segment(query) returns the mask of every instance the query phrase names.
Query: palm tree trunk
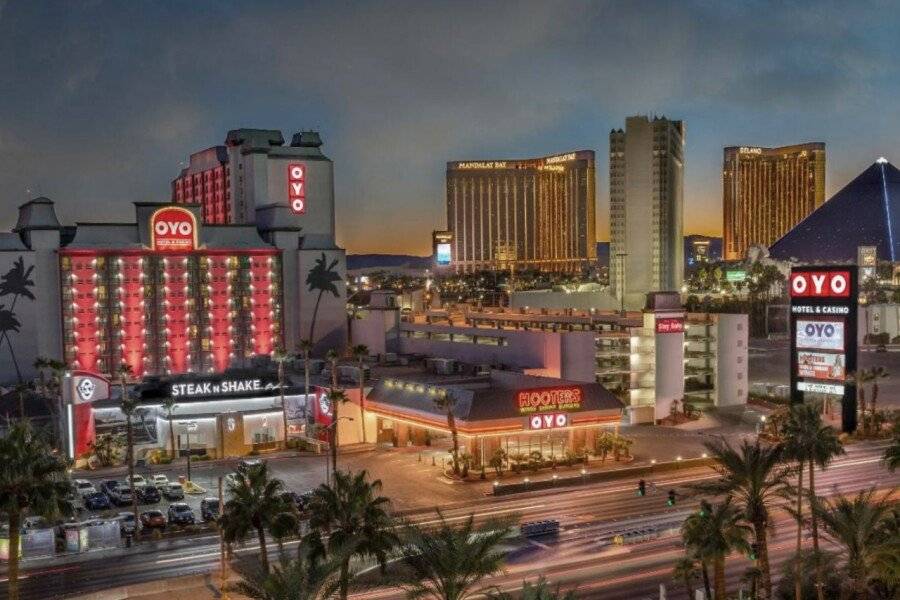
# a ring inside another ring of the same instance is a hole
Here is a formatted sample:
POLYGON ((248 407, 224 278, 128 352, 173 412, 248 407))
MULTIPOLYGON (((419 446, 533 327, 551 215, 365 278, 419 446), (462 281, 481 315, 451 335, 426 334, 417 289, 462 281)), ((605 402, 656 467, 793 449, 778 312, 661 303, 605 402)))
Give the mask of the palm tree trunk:
POLYGON ((258 538, 260 547, 260 563, 263 573, 268 574, 269 570, 268 552, 267 549, 265 532, 264 528, 260 526, 261 527, 257 527, 258 538))
POLYGON ((278 365, 278 374, 280 397, 282 410, 283 424, 284 446, 287 450, 288 442, 288 421, 284 390, 284 357, 281 355, 278 365))
POLYGON ((726 600, 725 564, 725 558, 724 555, 718 556, 714 559, 714 596, 715 600, 726 600))
POLYGON ((459 452, 458 433, 456 427, 454 414, 452 414, 452 410, 448 409, 447 415, 448 425, 451 433, 453 452, 452 451, 453 467, 453 471, 454 475, 459 475, 460 471, 459 464, 459 452))
POLYGON ((709 575, 708 566, 705 560, 701 560, 701 570, 702 578, 704 583, 705 595, 706 598, 712 598, 712 593, 709 575))
POLYGON ((364 377, 363 362, 360 358, 359 365, 359 383, 360 405, 360 415, 362 431, 362 440, 363 444, 367 444, 366 434, 365 411, 364 382, 364 377))
POLYGON ((338 445, 339 407, 338 409, 339 401, 333 400, 332 413, 333 414, 331 439, 332 469, 333 476, 336 480, 338 451, 338 445))
MULTIPOLYGON (((799 467, 797 489, 797 508, 796 506, 797 516, 796 556, 799 562, 800 554, 802 550, 802 506, 803 484, 803 478, 804 460, 799 460, 799 467)), ((802 600, 801 574, 798 561, 795 565, 794 574, 795 600, 802 600)))
POLYGON ((816 497, 815 478, 815 465, 814 461, 811 457, 808 464, 809 476, 809 488, 811 528, 816 565, 815 573, 817 596, 817 600, 824 600, 823 576, 819 546, 818 523, 816 507, 814 499, 816 497))
POLYGON ((772 597, 772 584, 769 561, 767 540, 766 523, 762 521, 758 521, 753 524, 755 538, 757 545, 757 560, 761 575, 762 593, 760 596, 761 600, 770 600, 772 597))
POLYGON ((173 426, 173 422, 171 408, 168 412, 168 420, 169 430, 170 444, 171 450, 170 457, 174 462, 176 450, 175 445, 175 436, 173 426))
POLYGON ((687 595, 686 598, 691 598, 694 594, 692 583, 692 578, 687 575, 684 576, 683 583, 684 583, 687 595))
POLYGON ((314 332, 314 329, 317 317, 317 313, 319 308, 320 301, 324 290, 320 290, 315 304, 311 322, 310 327, 309 342, 314 343, 315 341, 313 336, 314 332))
POLYGON ((342 600, 346 600, 348 596, 349 580, 349 558, 346 558, 341 562, 339 580, 339 598, 342 600))
POLYGON ((8 346, 10 350, 10 353, 16 373, 17 377, 17 382, 22 383, 23 381, 20 370, 10 338, 7 331, 3 335, 5 338, 8 346))
POLYGON ((137 498, 137 490, 134 484, 134 442, 131 415, 127 416, 126 428, 127 436, 127 454, 129 481, 128 483, 131 490, 133 515, 135 520, 135 530, 134 537, 139 538, 139 516, 137 498))
POLYGON ((19 561, 21 517, 19 511, 10 511, 8 516, 9 532, 9 550, 8 573, 8 594, 10 600, 19 600, 19 561))

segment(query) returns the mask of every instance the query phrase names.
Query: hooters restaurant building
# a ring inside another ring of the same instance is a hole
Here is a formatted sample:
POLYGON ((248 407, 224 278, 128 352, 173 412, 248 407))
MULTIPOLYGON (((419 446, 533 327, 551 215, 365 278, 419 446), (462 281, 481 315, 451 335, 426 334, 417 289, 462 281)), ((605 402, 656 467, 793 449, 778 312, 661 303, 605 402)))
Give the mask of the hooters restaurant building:
POLYGON ((486 464, 497 449, 502 449, 510 456, 539 453, 546 458, 564 458, 567 452, 593 449, 595 437, 601 428, 613 426, 621 421, 624 406, 620 400, 600 384, 575 382, 494 370, 490 374, 478 376, 423 374, 381 379, 366 398, 366 412, 375 416, 378 441, 399 446, 425 445, 430 438, 448 436, 450 431, 446 412, 434 401, 445 394, 455 398, 453 414, 462 449, 473 457, 476 465, 486 464))

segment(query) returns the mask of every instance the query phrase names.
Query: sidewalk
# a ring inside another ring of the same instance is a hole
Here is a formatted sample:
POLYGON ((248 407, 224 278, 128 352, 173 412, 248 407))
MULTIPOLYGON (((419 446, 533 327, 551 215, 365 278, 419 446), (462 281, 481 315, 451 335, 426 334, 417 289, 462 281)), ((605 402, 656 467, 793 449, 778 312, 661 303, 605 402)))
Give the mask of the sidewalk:
MULTIPOLYGON (((149 582, 124 586, 72 597, 73 600, 208 600, 228 598, 230 600, 246 600, 245 596, 229 590, 225 596, 220 591, 221 581, 217 574, 187 576, 169 579, 162 579, 149 582)), ((241 579, 232 573, 228 580, 228 584, 233 585, 241 579)))

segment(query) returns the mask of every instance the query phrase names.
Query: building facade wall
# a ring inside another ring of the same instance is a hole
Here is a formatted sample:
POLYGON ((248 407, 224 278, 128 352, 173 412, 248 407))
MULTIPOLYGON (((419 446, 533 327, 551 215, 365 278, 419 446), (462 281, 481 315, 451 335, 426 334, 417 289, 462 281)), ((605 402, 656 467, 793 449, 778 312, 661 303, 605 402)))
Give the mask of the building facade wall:
POLYGON ((460 161, 447 163, 447 229, 453 233, 452 268, 459 272, 504 268, 561 271, 578 270, 596 260, 595 203, 595 171, 593 151, 580 151, 566 154, 526 160, 492 161, 460 161))
POLYGON ((728 147, 724 149, 723 174, 723 254, 725 260, 739 260, 745 258, 748 247, 758 244, 768 247, 783 236, 825 201, 825 143, 809 143, 775 148, 745 147, 728 147))
POLYGON ((718 322, 716 330, 717 345, 716 378, 716 406, 724 407, 746 404, 750 388, 748 348, 749 342, 749 326, 747 314, 716 314, 718 322))
POLYGON ((683 224, 684 125, 682 121, 672 121, 664 118, 628 117, 625 130, 613 130, 610 134, 610 283, 616 297, 620 299, 624 293, 627 308, 640 308, 647 293, 653 291, 678 291, 682 285, 684 265, 683 224))

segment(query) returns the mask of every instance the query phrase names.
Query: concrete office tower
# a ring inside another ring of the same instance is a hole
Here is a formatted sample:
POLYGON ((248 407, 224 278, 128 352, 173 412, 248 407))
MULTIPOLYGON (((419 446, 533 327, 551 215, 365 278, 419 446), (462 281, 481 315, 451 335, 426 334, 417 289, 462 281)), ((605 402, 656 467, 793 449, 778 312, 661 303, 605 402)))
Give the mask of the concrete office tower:
POLYGON ((642 308, 647 293, 653 291, 680 291, 683 279, 683 213, 684 123, 660 117, 635 116, 627 118, 625 130, 619 129, 610 132, 610 218, 611 236, 610 259, 610 283, 613 294, 629 308, 642 308))
POLYGON ((447 162, 446 179, 447 203, 447 230, 452 237, 450 267, 457 272, 499 269, 536 269, 544 271, 577 271, 596 263, 595 204, 595 157, 593 151, 584 150, 563 154, 523 160, 458 161, 447 162))
POLYGON ((723 173, 723 256, 727 261, 744 259, 749 246, 760 244, 769 247, 825 202, 825 143, 806 143, 774 148, 748 147, 728 147, 724 148, 723 173))

